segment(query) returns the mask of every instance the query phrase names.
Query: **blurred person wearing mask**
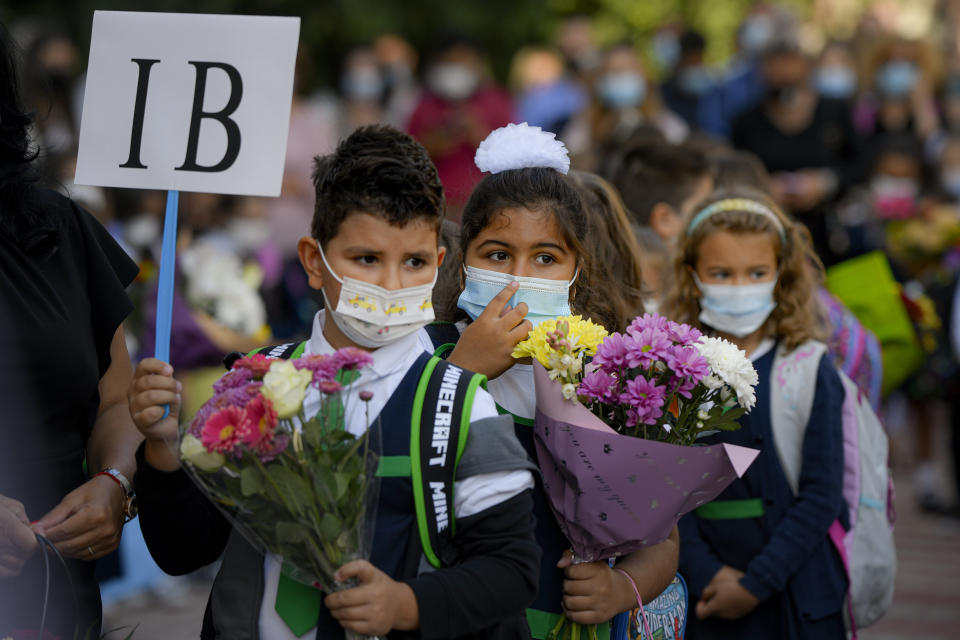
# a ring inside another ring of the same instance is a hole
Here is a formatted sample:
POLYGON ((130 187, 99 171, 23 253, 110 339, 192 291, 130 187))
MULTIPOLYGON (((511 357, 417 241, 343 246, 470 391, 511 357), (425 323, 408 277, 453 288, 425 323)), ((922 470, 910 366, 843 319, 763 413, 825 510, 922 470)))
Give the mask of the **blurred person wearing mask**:
POLYGON ((475 186, 482 177, 474 162, 476 148, 490 132, 513 121, 513 106, 508 94, 494 82, 480 51, 474 43, 460 36, 454 36, 446 39, 437 49, 426 72, 425 90, 407 126, 408 132, 424 145, 436 166, 446 192, 451 219, 459 221, 459 212, 475 186))
POLYGON ((630 44, 622 44, 612 48, 606 53, 601 71, 593 85, 594 96, 591 106, 572 122, 561 136, 566 144, 575 163, 582 168, 599 168, 603 160, 626 142, 641 127, 652 126, 661 132, 669 143, 680 143, 689 135, 689 128, 683 120, 664 106, 654 85, 649 82, 641 60, 635 49, 630 44))
POLYGON ((702 34, 694 30, 685 30, 679 39, 679 57, 661 91, 665 104, 674 112, 685 120, 689 126, 694 128, 698 126, 698 111, 701 98, 713 89, 716 81, 711 72, 705 65, 704 58, 706 40, 702 34))
POLYGON ((62 152, 76 148, 78 140, 82 95, 79 83, 80 67, 76 47, 64 34, 53 27, 38 35, 28 47, 24 61, 24 105, 36 114, 34 138, 43 149, 62 152))
POLYGON ((514 58, 510 75, 511 84, 516 93, 518 120, 554 133, 562 131, 571 118, 584 108, 588 100, 587 94, 580 85, 572 80, 565 72, 563 58, 556 52, 548 48, 538 47, 527 47, 519 51, 514 58))
POLYGON ((574 15, 563 20, 558 28, 555 40, 557 47, 566 60, 569 69, 579 80, 589 83, 599 70, 603 62, 603 52, 596 42, 590 18, 584 15, 574 15))
POLYGON ((383 34, 374 40, 373 49, 380 67, 385 86, 382 122, 401 129, 405 126, 417 105, 421 91, 416 76, 418 61, 418 54, 411 44, 399 35, 393 34, 383 34))
POLYGON ((791 36, 793 28, 791 17, 782 10, 763 3, 759 3, 752 6, 736 33, 736 53, 724 75, 713 89, 704 94, 698 104, 698 120, 701 129, 718 138, 725 139, 730 138, 732 124, 739 115, 763 99, 763 87, 761 69, 761 58, 768 47, 775 42, 791 36))
POLYGON ((339 136, 342 140, 359 127, 381 122, 384 117, 384 101, 387 89, 385 77, 374 50, 366 47, 358 47, 349 52, 345 59, 340 82, 340 87, 343 101, 339 136))
POLYGON ((819 94, 825 98, 837 100, 852 101, 856 96, 858 88, 858 78, 853 48, 847 43, 839 41, 833 41, 824 46, 819 58, 814 76, 814 83, 819 94))
POLYGON ((888 38, 877 43, 868 59, 863 80, 872 87, 858 103, 855 112, 855 124, 859 134, 870 137, 886 133, 909 133, 925 144, 940 126, 933 89, 937 82, 939 73, 936 53, 927 43, 899 38, 888 38))
POLYGON ((779 203, 806 225, 811 233, 816 251, 823 261, 829 264, 835 261, 829 246, 825 207, 844 189, 859 178, 858 149, 847 103, 822 97, 814 89, 811 77, 811 61, 798 49, 790 45, 779 45, 769 50, 763 60, 764 101, 740 115, 734 124, 732 140, 735 147, 758 155, 772 176, 773 191, 779 203))

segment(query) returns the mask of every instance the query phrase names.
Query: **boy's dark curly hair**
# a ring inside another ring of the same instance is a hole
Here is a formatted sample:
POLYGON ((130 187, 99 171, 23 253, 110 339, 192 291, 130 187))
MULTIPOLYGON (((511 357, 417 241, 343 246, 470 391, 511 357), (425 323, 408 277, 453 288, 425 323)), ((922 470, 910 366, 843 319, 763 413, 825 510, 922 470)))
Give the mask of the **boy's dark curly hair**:
POLYGON ((390 126, 372 125, 359 128, 340 143, 334 153, 316 158, 313 177, 316 199, 311 234, 324 245, 338 233, 341 224, 351 213, 362 212, 381 217, 392 225, 403 227, 415 219, 427 219, 439 229, 445 210, 444 191, 436 169, 424 147, 410 136, 390 126))

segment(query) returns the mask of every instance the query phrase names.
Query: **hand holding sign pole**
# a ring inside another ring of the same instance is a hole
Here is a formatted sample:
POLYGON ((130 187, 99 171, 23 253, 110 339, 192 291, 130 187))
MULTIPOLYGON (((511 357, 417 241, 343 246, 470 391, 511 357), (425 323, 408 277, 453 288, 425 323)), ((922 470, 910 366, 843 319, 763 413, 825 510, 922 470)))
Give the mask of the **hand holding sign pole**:
POLYGON ((179 191, 191 191, 244 195, 277 196, 280 192, 286 147, 299 28, 299 18, 162 13, 96 11, 94 17, 75 183, 88 185, 168 190, 157 298, 155 357, 169 362, 175 272, 179 191))

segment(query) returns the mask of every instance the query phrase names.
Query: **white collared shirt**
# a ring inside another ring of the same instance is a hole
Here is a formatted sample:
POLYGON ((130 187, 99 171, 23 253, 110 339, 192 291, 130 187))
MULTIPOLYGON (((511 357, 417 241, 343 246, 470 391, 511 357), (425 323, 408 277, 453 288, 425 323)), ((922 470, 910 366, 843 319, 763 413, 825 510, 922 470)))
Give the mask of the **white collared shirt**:
MULTIPOLYGON (((420 354, 433 352, 432 341, 424 329, 371 352, 373 364, 361 371, 361 376, 341 394, 345 409, 345 427, 350 432, 358 435, 367 430, 367 414, 372 419, 378 416, 420 354), (374 393, 372 399, 366 404, 357 397, 362 390, 374 393)), ((477 475, 455 482, 454 499, 454 515, 459 519, 474 515, 503 502, 534 486, 533 476, 529 471, 522 470, 477 475)), ((264 640, 293 640, 297 639, 275 611, 275 604, 281 564, 274 554, 266 554, 264 564, 264 593, 260 614, 260 637, 264 640)), ((306 346, 304 355, 332 354, 335 350, 323 335, 325 313, 322 309, 316 315, 311 336, 306 346)), ((478 388, 472 408, 471 422, 498 415, 495 404, 490 394, 478 388)), ((309 416, 318 412, 321 396, 320 392, 310 386, 304 399, 304 414, 309 416)), ((315 627, 299 638, 313 639, 317 633, 315 627)))

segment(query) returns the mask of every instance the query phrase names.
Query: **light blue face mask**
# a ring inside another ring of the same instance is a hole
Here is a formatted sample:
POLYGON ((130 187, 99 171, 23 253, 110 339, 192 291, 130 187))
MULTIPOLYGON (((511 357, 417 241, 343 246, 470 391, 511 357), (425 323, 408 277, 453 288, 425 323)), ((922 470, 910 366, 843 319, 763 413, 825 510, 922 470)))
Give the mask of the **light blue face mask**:
POLYGON ((817 72, 815 81, 818 91, 824 97, 832 99, 849 99, 855 94, 857 87, 857 77, 853 69, 843 66, 833 65, 821 67, 817 72))
POLYGON ((723 333, 741 338, 752 334, 763 325, 776 306, 773 295, 777 280, 749 285, 730 285, 704 284, 694 272, 693 278, 702 295, 700 300, 701 310, 699 321, 723 333))
POLYGON ((916 65, 911 62, 903 60, 894 60, 884 64, 878 71, 876 78, 877 85, 881 92, 889 97, 898 98, 903 98, 909 95, 916 84, 919 75, 916 65))
POLYGON ((645 100, 647 93, 646 81, 643 75, 635 72, 624 71, 604 74, 597 82, 597 89, 600 97, 604 104, 613 109, 622 109, 640 106, 645 100))
POLYGON ((569 303, 569 288, 576 281, 579 270, 570 281, 524 277, 466 266, 464 270, 466 275, 464 289, 458 300, 458 307, 463 310, 475 321, 495 296, 502 292, 508 284, 515 281, 519 282, 519 288, 508 303, 513 307, 524 301, 528 307, 528 312, 525 318, 535 326, 544 321, 571 314, 569 303))

